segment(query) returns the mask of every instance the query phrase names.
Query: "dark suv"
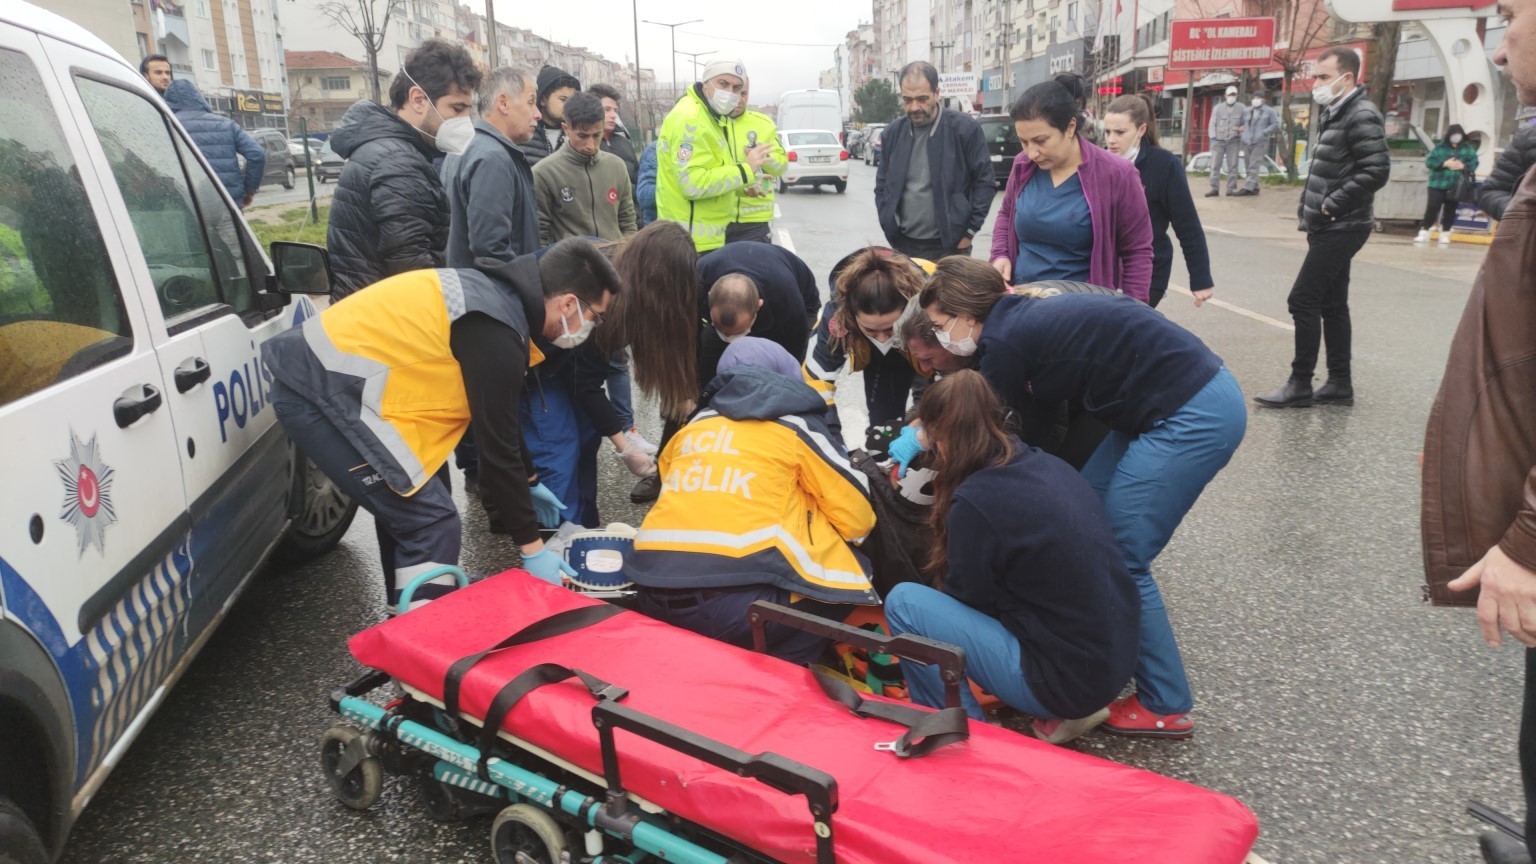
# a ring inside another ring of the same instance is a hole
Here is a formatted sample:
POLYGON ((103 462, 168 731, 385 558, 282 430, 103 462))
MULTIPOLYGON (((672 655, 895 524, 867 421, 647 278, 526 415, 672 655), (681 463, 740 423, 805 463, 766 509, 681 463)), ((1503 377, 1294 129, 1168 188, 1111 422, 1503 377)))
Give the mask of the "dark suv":
POLYGON ((284 189, 293 189, 295 185, 295 163, 289 150, 287 138, 277 129, 265 128, 250 130, 250 133, 263 148, 267 157, 261 185, 280 181, 284 189))
POLYGON ((1016 133, 1013 121, 1007 115, 985 115, 978 118, 984 134, 999 190, 1003 189, 1007 182, 1015 157, 1021 152, 1022 147, 1016 133))

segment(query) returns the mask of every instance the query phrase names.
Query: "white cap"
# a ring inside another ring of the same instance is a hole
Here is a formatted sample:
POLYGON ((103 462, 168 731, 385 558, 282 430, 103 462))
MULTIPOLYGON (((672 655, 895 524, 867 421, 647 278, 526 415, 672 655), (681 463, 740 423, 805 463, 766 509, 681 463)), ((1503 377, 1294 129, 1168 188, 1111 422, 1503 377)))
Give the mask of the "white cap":
POLYGON ((738 60, 718 60, 710 63, 705 67, 701 81, 708 81, 720 75, 732 75, 741 79, 745 85, 749 81, 743 64, 738 60))
POLYGON ((1235 86, 1230 86, 1225 90, 1226 95, 1237 95, 1239 91, 1237 87, 1235 86))

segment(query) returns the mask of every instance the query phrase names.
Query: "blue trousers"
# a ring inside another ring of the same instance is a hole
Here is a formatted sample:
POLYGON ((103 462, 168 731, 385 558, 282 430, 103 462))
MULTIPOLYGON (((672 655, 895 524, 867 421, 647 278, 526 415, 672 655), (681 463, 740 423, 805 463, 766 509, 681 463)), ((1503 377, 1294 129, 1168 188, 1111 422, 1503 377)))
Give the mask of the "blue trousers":
POLYGON ((1161 594, 1150 568, 1206 485, 1226 465, 1241 442, 1246 429, 1246 401, 1234 377, 1223 367, 1196 395, 1171 416, 1139 436, 1111 430, 1081 472, 1101 497, 1130 574, 1137 581, 1141 598, 1141 637, 1135 680, 1140 701, 1148 710, 1160 714, 1182 714, 1193 708, 1193 696, 1161 594))
POLYGON ((605 385, 609 399, 621 422, 624 431, 635 427, 634 419, 632 389, 628 357, 624 349, 620 349, 610 356, 609 369, 605 379, 605 385))
MULTIPOLYGON (((922 584, 909 582, 896 585, 884 600, 884 612, 894 635, 909 633, 960 647, 965 651, 966 676, 1015 709, 1035 717, 1052 719, 1056 716, 1037 701, 1022 674, 1020 642, 1000 621, 942 592, 922 584)), ((937 666, 902 660, 901 667, 914 702, 931 707, 944 707, 943 685, 937 666)), ((984 714, 968 686, 961 686, 962 704, 969 716, 984 721, 984 714)))
POLYGON ((538 471, 540 481, 566 505, 559 518, 590 528, 599 527, 597 503, 597 456, 601 438, 584 413, 575 405, 568 390, 558 380, 545 378, 535 387, 525 387, 520 408, 521 429, 527 449, 538 471))

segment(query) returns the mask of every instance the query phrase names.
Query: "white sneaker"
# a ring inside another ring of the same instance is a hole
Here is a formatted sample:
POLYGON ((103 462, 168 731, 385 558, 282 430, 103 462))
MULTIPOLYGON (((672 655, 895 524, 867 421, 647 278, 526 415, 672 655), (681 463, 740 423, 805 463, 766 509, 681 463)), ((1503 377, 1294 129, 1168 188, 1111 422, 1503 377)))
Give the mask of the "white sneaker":
POLYGON ((1428 242, 1430 238, 1430 233, 1428 229, 1421 229, 1414 238, 1413 242, 1416 244, 1423 244, 1428 242))
POLYGON ((632 428, 623 433, 624 438, 628 444, 637 447, 649 455, 655 456, 658 452, 658 446, 645 439, 636 429, 632 428))
POLYGON ((1440 246, 1447 246, 1451 244, 1452 231, 1447 230, 1439 232, 1438 242, 1440 246))

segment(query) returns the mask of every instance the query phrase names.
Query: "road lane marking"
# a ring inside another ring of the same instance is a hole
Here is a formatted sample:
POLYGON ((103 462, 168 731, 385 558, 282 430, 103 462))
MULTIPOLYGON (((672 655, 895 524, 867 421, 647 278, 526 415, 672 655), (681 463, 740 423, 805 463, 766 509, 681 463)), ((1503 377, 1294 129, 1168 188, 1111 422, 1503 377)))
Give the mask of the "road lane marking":
POLYGON ((774 207, 773 218, 782 218, 782 213, 780 208, 777 202, 775 202, 774 207))
POLYGON ((780 246, 792 253, 797 254, 795 246, 787 229, 780 229, 777 233, 780 246))
POLYGON ((1229 236, 1242 236, 1239 232, 1214 226, 1208 226, 1203 226, 1207 232, 1213 232, 1229 236))
MULTIPOLYGON (((1213 297, 1206 301, 1207 304, 1221 308, 1242 316, 1270 325, 1289 332, 1294 332, 1294 325, 1244 308, 1213 297)), ((1168 290, 1188 296, 1192 296, 1190 290, 1181 285, 1170 283, 1168 290)))

